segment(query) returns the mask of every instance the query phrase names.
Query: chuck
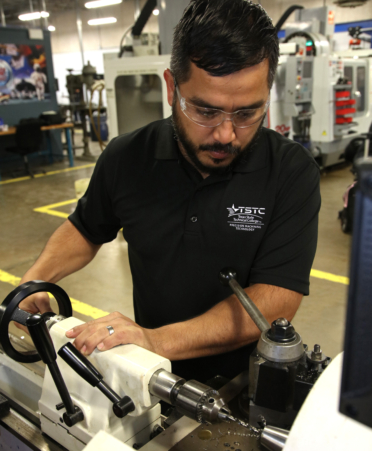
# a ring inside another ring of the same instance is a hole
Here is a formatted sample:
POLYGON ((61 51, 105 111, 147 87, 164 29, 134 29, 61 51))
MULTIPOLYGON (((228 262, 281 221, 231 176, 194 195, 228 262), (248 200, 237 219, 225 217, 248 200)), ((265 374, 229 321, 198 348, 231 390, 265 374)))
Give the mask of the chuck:
POLYGON ((164 370, 160 369, 154 373, 149 383, 149 390, 151 394, 176 407, 178 412, 201 423, 216 423, 224 420, 226 416, 231 413, 225 402, 218 392, 210 387, 194 380, 188 381, 164 370))

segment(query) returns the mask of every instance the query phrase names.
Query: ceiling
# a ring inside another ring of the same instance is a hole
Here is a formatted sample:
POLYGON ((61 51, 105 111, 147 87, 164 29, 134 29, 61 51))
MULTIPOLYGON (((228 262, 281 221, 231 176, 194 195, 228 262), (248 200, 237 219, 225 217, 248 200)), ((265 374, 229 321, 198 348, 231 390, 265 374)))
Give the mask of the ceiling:
MULTIPOLYGON (((31 12, 30 4, 30 0, 0 0, 0 7, 2 6, 4 11, 6 23, 8 25, 25 25, 25 22, 21 22, 18 18, 19 14, 31 12)), ((84 8, 84 4, 88 0, 44 0, 46 6, 46 10, 51 14, 70 10, 75 8, 76 3, 82 8, 84 8)), ((32 0, 33 7, 33 11, 38 11, 42 10, 42 0, 32 0)))

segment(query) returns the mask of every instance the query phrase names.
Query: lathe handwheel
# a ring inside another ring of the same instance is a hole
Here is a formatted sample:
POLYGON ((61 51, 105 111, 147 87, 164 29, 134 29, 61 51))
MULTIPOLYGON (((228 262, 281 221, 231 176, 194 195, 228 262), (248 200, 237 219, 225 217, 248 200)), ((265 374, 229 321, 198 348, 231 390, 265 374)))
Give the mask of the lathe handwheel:
POLYGON ((62 288, 55 284, 42 281, 29 281, 19 286, 8 295, 0 306, 0 346, 5 353, 15 361, 26 363, 32 363, 41 360, 37 351, 30 351, 22 353, 16 350, 10 342, 8 328, 11 321, 16 321, 24 325, 27 318, 33 314, 20 310, 18 306, 24 299, 33 294, 40 292, 48 292, 54 296, 58 304, 59 310, 59 314, 66 317, 72 316, 72 308, 70 298, 62 288))

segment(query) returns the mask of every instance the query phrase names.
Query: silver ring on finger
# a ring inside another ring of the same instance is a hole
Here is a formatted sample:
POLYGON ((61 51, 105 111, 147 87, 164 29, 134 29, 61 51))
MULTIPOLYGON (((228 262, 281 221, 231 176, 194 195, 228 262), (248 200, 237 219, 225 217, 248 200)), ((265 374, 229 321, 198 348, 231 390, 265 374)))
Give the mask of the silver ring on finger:
POLYGON ((114 332, 115 332, 113 327, 111 326, 107 326, 107 328, 109 332, 110 337, 114 332))

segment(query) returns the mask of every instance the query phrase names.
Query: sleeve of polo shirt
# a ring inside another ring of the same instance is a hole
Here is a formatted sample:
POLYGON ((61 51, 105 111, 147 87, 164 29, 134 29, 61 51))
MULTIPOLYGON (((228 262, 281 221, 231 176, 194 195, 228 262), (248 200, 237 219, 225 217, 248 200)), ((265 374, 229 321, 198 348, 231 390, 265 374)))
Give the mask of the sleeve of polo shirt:
POLYGON ((318 228, 318 215, 321 203, 319 186, 320 176, 319 168, 311 157, 303 158, 303 149, 299 149, 283 162, 286 169, 279 179, 278 187, 273 214, 262 242, 259 248, 249 275, 249 284, 260 283, 283 287, 307 295, 309 294, 309 284, 310 272, 316 251, 318 228))
POLYGON ((115 170, 115 165, 112 159, 112 154, 111 150, 113 146, 114 140, 112 140, 104 151, 100 156, 97 162, 87 190, 83 197, 79 200, 75 211, 68 218, 78 230, 90 241, 95 244, 102 244, 114 240, 121 227, 119 219, 115 214, 112 202, 111 190, 113 182, 115 170))

